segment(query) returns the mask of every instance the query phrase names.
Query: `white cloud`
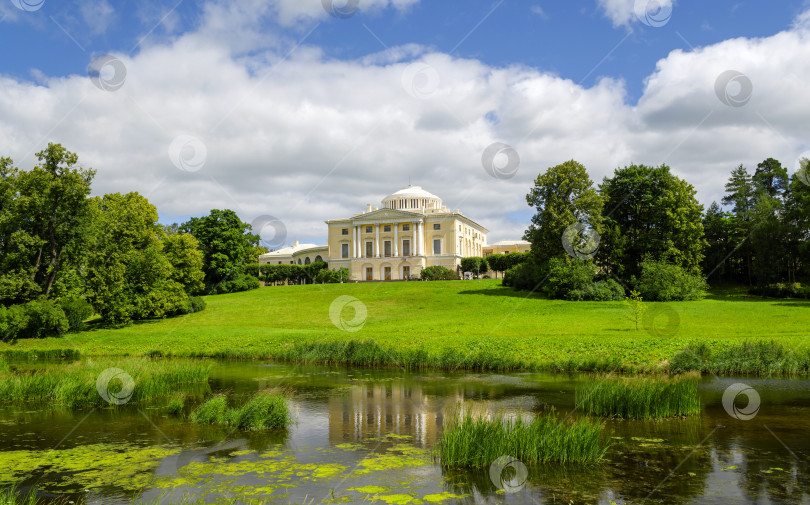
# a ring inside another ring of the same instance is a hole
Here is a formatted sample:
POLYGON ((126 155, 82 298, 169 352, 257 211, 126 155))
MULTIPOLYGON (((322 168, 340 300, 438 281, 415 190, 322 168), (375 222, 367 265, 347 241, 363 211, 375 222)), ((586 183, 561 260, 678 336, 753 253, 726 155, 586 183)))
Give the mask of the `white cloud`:
POLYGON ((624 26, 629 27, 635 22, 641 22, 653 26, 661 24, 665 24, 668 20, 676 0, 597 0, 598 6, 603 10, 605 15, 611 20, 614 26, 624 26))
MULTIPOLYGON (((574 157, 585 165, 596 182, 628 163, 667 164, 697 187, 704 204, 720 198, 730 170, 742 162, 750 167, 772 155, 789 167, 800 153, 809 149, 810 125, 805 118, 810 105, 804 84, 810 77, 810 34, 798 28, 760 39, 734 39, 690 52, 674 51, 655 65, 638 105, 628 104, 623 81, 604 79, 589 89, 561 77, 520 66, 496 67, 414 46, 399 47, 355 61, 330 60, 317 47, 302 46, 283 61, 284 51, 269 50, 249 60, 235 55, 223 28, 245 14, 236 11, 226 24, 206 19, 197 31, 145 48, 134 57, 120 56, 127 69, 127 83, 117 92, 100 91, 84 75, 50 80, 38 73, 38 84, 0 76, 0 138, 4 139, 1 155, 12 156, 21 168, 34 165, 33 152, 56 140, 79 154, 84 164, 98 169, 94 193, 139 191, 157 206, 163 220, 207 213, 211 208, 233 208, 246 222, 268 213, 286 222, 290 240, 323 241, 326 219, 349 216, 410 182, 442 196, 448 208, 459 209, 491 230, 490 241, 520 238, 526 224, 509 217, 529 213, 524 198, 534 178, 548 167, 574 157), (492 179, 482 167, 481 153, 496 140, 514 146, 521 158, 520 170, 513 179, 492 179), (184 172, 174 167, 167 151, 175 136, 189 134, 205 143, 208 159, 198 172, 184 172), (745 107, 725 106, 715 93, 715 80, 725 70, 737 70, 751 80, 753 92, 745 107), (402 76, 415 57, 435 74, 414 74, 406 92, 402 76)), ((227 17, 231 11, 208 10, 209 14, 227 17)))

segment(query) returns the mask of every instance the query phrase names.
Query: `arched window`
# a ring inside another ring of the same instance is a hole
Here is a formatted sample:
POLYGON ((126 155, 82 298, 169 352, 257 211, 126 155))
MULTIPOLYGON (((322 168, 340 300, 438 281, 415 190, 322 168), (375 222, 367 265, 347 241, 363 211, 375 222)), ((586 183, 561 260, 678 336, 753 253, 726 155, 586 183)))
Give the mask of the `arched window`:
POLYGON ((304 263, 305 265, 309 265, 311 262, 309 257, 306 257, 304 263))
POLYGON ((299 265, 303 264, 302 263, 300 258, 298 258, 297 263, 299 265))
POLYGON ((323 261, 322 256, 318 255, 316 256, 314 261, 317 262, 321 262, 323 261))

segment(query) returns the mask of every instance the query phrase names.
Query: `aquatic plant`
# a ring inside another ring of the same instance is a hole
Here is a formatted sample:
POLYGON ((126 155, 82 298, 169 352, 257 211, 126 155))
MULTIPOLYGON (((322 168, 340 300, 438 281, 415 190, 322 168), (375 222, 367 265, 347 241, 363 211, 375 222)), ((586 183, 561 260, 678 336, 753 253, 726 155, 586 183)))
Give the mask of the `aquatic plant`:
POLYGON ((632 419, 649 419, 700 414, 701 404, 698 394, 698 384, 699 374, 691 373, 673 377, 660 376, 628 378, 606 377, 592 380, 576 389, 576 403, 585 413, 599 416, 632 419))
POLYGON ((192 422, 200 424, 218 424, 231 426, 244 430, 264 430, 282 428, 288 425, 292 421, 286 399, 282 394, 271 391, 264 391, 256 394, 245 404, 241 407, 233 409, 227 407, 227 398, 223 395, 217 395, 205 402, 192 412, 189 418, 192 422))
POLYGON ((112 395, 125 400, 120 403, 137 403, 168 395, 184 384, 207 382, 212 365, 199 362, 179 362, 137 359, 127 359, 115 361, 80 362, 69 364, 49 365, 36 371, 8 371, 0 372, 0 402, 31 401, 45 401, 72 407, 97 406, 107 406, 112 403, 100 395, 98 382, 103 371, 112 368, 120 369, 132 378, 133 389, 123 392, 124 385, 119 375, 112 374, 108 383, 102 385, 112 395))
POLYGON ((697 342, 689 345, 674 355, 669 362, 669 369, 676 373, 693 370, 707 373, 728 375, 743 374, 771 375, 776 374, 810 374, 810 348, 790 348, 779 342, 772 340, 769 341, 748 341, 716 348, 711 348, 703 342, 697 342))
POLYGON ((585 418, 577 420, 559 420, 553 413, 526 421, 519 417, 512 419, 498 415, 490 417, 474 416, 471 411, 466 411, 444 428, 437 452, 443 467, 488 467, 498 458, 507 454, 525 463, 595 463, 603 458, 608 446, 600 438, 602 424, 585 418))
POLYGON ((180 414, 184 408, 186 396, 183 392, 176 392, 171 395, 167 408, 169 413, 175 415, 180 414))

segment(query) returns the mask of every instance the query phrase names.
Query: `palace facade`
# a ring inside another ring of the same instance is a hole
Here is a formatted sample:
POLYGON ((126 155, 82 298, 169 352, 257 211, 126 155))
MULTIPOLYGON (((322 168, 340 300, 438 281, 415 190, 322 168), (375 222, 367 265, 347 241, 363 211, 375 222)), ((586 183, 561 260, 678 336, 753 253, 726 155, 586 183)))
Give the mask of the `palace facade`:
POLYGON ((453 211, 446 208, 439 197, 419 187, 410 185, 382 199, 382 207, 373 207, 369 203, 364 211, 347 218, 327 220, 328 238, 326 246, 302 245, 298 244, 260 256, 260 263, 280 264, 285 263, 308 264, 318 256, 325 259, 331 269, 348 268, 351 280, 406 280, 418 277, 422 269, 429 266, 442 266, 452 270, 458 269, 462 257, 483 256, 488 230, 457 210, 453 211))

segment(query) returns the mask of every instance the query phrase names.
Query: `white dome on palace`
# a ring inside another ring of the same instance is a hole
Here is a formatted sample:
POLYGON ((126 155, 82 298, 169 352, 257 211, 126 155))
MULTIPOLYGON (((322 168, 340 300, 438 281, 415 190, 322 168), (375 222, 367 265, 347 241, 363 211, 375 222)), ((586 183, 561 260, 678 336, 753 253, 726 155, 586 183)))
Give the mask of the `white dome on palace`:
POLYGON ((384 208, 406 210, 442 209, 442 200, 437 196, 423 189, 419 186, 412 186, 410 185, 384 198, 382 204, 384 208))

